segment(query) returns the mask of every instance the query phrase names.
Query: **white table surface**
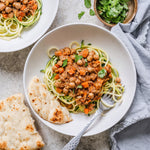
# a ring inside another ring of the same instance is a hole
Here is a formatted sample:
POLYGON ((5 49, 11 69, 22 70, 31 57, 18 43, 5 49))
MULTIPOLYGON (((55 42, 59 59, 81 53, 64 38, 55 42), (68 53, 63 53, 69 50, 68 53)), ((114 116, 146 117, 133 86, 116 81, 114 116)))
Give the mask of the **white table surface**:
MULTIPOLYGON (((23 88, 22 76, 24 67, 24 64, 28 54, 31 49, 33 45, 21 51, 10 53, 0 53, 0 99, 3 99, 16 93, 24 93, 23 88)), ((91 23, 99 25, 108 28, 102 24, 96 17, 97 16, 90 16, 89 13, 89 9, 85 8, 84 4, 84 0, 60 0, 59 8, 57 14, 57 15, 50 29, 48 30, 51 30, 57 27, 65 24, 74 23, 91 23), (85 11, 85 15, 81 18, 81 20, 78 19, 78 15, 81 11, 85 11)), ((61 149, 72 137, 67 136, 56 132, 51 129, 48 128, 40 122, 36 121, 36 125, 38 130, 42 136, 44 141, 46 144, 43 150, 61 150, 61 149)), ((77 150, 109 150, 109 131, 107 131, 100 134, 94 136, 82 138, 77 150)), ((92 0, 92 4, 93 2, 95 0, 92 0)))

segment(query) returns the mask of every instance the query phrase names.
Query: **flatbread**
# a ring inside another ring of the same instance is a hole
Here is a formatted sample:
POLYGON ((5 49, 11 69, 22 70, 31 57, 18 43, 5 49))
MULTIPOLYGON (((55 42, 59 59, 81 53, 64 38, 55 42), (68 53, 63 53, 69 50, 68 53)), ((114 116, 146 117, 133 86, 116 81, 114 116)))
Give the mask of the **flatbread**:
POLYGON ((41 137, 37 131, 34 125, 34 121, 31 117, 31 115, 28 108, 23 104, 24 96, 21 94, 17 94, 10 97, 5 100, 0 101, 0 150, 36 150, 41 148, 44 146, 44 142, 43 142, 41 137))
POLYGON ((72 121, 72 119, 69 113, 69 112, 66 107, 62 107, 55 97, 50 93, 46 87, 46 85, 41 82, 38 77, 34 77, 30 83, 28 91, 29 95, 29 97, 31 104, 33 108, 41 117, 49 122, 57 124, 62 124, 67 123, 71 121, 72 121))

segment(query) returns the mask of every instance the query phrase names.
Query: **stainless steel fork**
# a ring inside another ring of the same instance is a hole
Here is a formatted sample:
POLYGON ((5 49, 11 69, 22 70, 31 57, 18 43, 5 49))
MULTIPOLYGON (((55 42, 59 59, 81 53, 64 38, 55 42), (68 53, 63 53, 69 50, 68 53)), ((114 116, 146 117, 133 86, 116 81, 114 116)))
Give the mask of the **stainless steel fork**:
MULTIPOLYGON (((107 110, 107 111, 112 108, 109 108, 105 107, 100 101, 100 105, 98 109, 95 113, 94 115, 87 125, 81 130, 79 134, 70 140, 69 143, 66 144, 62 150, 75 150, 79 143, 82 136, 83 135, 84 135, 87 130, 92 123, 99 117, 100 117, 103 112, 107 110)), ((111 100, 110 96, 104 95, 102 99, 104 100, 102 101, 107 101, 111 100)))

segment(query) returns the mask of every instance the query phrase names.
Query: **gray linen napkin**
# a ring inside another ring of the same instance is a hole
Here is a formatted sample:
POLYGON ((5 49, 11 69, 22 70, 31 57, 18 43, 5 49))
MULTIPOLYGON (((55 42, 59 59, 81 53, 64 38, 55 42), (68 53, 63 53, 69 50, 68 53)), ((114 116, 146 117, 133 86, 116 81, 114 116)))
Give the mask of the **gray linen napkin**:
POLYGON ((126 115, 122 120, 122 121, 113 127, 110 134, 112 150, 149 150, 150 148, 150 0, 139 0, 138 3, 138 11, 136 16, 133 21, 129 24, 119 24, 113 27, 111 31, 121 39, 128 49, 134 61, 137 72, 137 85, 136 92, 133 103, 130 109, 126 115))

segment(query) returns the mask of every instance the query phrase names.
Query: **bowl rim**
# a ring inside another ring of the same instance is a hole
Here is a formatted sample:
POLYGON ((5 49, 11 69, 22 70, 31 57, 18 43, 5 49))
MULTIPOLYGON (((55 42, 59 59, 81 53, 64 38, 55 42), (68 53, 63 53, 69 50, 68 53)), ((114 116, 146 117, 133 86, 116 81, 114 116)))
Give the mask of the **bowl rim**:
POLYGON ((23 77, 23 84, 24 92, 26 99, 24 100, 28 102, 27 103, 31 111, 32 113, 33 111, 34 116, 38 119, 49 128, 50 128, 55 131, 62 134, 70 136, 74 136, 74 135, 66 133, 63 133, 57 130, 56 129, 49 126, 44 122, 47 120, 45 120, 38 115, 32 107, 28 97, 28 92, 26 91, 28 91, 26 87, 26 73, 27 69, 28 61, 29 60, 31 56, 33 51, 35 50, 39 43, 43 40, 50 34, 51 34, 57 30, 70 26, 79 25, 90 26, 95 27, 108 33, 109 34, 110 34, 117 40, 118 40, 123 47, 124 49, 127 53, 131 62, 133 70, 135 82, 134 83, 134 87, 133 94, 131 98, 132 99, 129 104, 129 107, 127 109, 117 121, 115 122, 113 126, 109 126, 107 129, 103 130, 100 132, 92 134, 87 135, 87 134, 82 135, 84 136, 84 137, 96 135, 105 131, 111 128, 119 122, 125 115, 129 110, 133 102, 133 101, 135 94, 137 81, 137 77, 136 72, 135 65, 130 53, 129 52, 127 48, 123 42, 113 33, 101 26, 96 25, 91 23, 68 23, 70 24, 66 24, 58 27, 46 33, 43 37, 38 40, 32 48, 30 52, 29 53, 24 66, 23 77))
POLYGON ((54 14, 56 15, 53 15, 52 19, 48 26, 46 26, 48 27, 44 29, 38 37, 34 39, 34 41, 30 43, 27 45, 26 45, 20 49, 21 48, 16 48, 10 51, 9 50, 5 51, 4 50, 0 50, 0 53, 7 53, 20 51, 25 49, 26 48, 27 48, 33 44, 35 44, 43 35, 44 37, 44 35, 52 25, 57 14, 58 9, 60 1, 61 0, 56 0, 57 4, 54 14))
MULTIPOLYGON (((98 13, 96 6, 98 0, 94 0, 94 10, 97 17, 102 23, 110 27, 112 27, 116 25, 118 24, 110 24, 106 22, 102 19, 98 13)), ((133 0, 135 5, 134 10, 132 17, 130 17, 130 19, 128 21, 128 22, 122 24, 126 24, 131 22, 135 16, 137 12, 138 4, 138 0, 133 0)))

